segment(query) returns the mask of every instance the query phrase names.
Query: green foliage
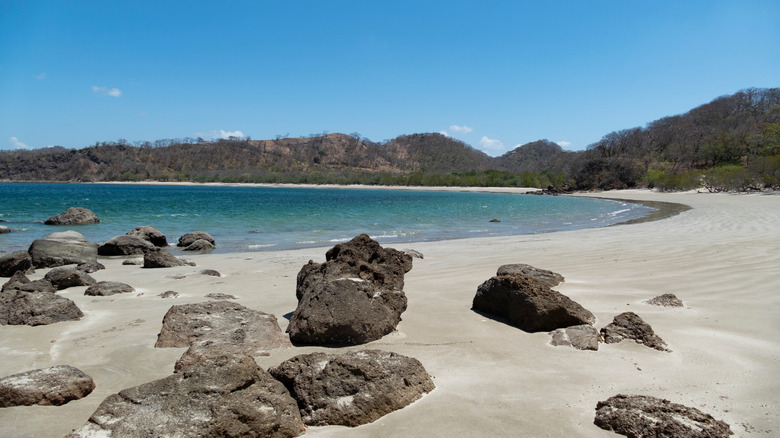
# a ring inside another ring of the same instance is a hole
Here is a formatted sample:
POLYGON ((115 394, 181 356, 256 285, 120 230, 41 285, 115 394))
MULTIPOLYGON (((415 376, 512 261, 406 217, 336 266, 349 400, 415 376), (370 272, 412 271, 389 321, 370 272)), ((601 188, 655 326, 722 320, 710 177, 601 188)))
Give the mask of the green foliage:
POLYGON ((727 165, 709 169, 705 171, 702 178, 703 185, 709 192, 736 191, 745 191, 756 187, 755 181, 747 169, 738 165, 727 165))
POLYGON ((679 173, 671 173, 663 170, 653 169, 649 169, 645 175, 644 182, 647 187, 663 191, 681 191, 690 190, 701 187, 701 172, 695 171, 690 171, 679 173))

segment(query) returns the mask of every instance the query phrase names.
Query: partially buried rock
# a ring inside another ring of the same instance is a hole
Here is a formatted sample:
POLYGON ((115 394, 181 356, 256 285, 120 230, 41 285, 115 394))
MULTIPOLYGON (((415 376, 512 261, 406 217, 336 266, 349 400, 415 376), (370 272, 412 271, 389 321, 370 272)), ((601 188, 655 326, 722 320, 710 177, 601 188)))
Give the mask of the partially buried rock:
POLYGON ((27 271, 32 269, 32 259, 28 252, 22 250, 0 255, 0 277, 11 277, 17 272, 21 272, 26 273, 27 271))
POLYGON ((638 395, 631 396, 619 394, 604 401, 597 402, 594 424, 601 428, 624 436, 640 438, 726 438, 733 434, 728 424, 718 420, 700 410, 654 397, 638 395))
POLYGON ((203 239, 198 239, 193 242, 182 249, 185 251, 196 251, 203 252, 210 251, 215 249, 215 245, 207 240, 203 239))
POLYGON ((364 350, 338 354, 316 353, 296 356, 269 370, 272 375, 286 386, 297 401, 303 421, 308 425, 343 425, 353 427, 372 422, 385 415, 408 405, 434 389, 435 385, 421 363, 415 359, 395 353, 376 350, 364 350))
POLYGON ((542 269, 526 264, 507 264, 499 267, 496 275, 502 275, 518 273, 541 281, 551 288, 556 286, 564 281, 564 277, 560 274, 548 270, 542 269))
POLYGON ((93 273, 105 269, 104 265, 100 263, 95 261, 96 262, 86 262, 78 264, 76 267, 77 270, 87 273, 93 273))
POLYGON ((183 266, 194 266, 194 263, 191 263, 178 258, 171 254, 163 251, 155 251, 144 254, 143 268, 165 268, 183 266))
POLYGON ((599 332, 591 325, 584 324, 555 330, 551 333, 552 337, 551 344, 555 346, 570 346, 580 350, 590 350, 594 351, 598 350, 599 337, 599 332))
POLYGON ((233 295, 221 293, 210 293, 205 295, 206 298, 208 298, 216 300, 233 300, 238 299, 233 295))
POLYGON ((212 276, 217 277, 221 277, 221 275, 218 271, 211 269, 204 269, 206 270, 201 270, 199 273, 202 275, 212 276))
POLYGON ((44 277, 44 279, 52 283, 59 291, 70 287, 87 286, 95 285, 98 282, 88 274, 75 268, 69 267, 61 267, 50 270, 44 277))
POLYGON ((71 433, 68 437, 94 437, 99 436, 132 437, 294 437, 303 434, 305 430, 296 404, 283 385, 258 366, 251 357, 244 355, 216 354, 204 358, 177 373, 165 378, 123 390, 106 398, 92 415, 85 425, 71 433))
POLYGON ((151 251, 156 251, 158 248, 150 242, 139 237, 127 235, 122 235, 111 238, 98 247, 98 255, 107 256, 141 255, 151 251))
POLYGON ((508 323, 528 332, 551 331, 576 325, 591 324, 596 321, 592 313, 566 296, 551 289, 543 282, 521 274, 508 274, 493 277, 478 287, 477 292, 473 300, 473 309, 494 316, 506 319, 508 323))
POLYGON ((646 301, 647 304, 659 306, 670 307, 683 307, 683 302, 673 294, 667 293, 653 298, 646 301))
POLYGON ((605 343, 611 344, 620 342, 625 339, 632 339, 639 343, 661 351, 670 351, 663 340, 655 334, 651 326, 642 320, 639 316, 632 312, 625 312, 614 317, 613 322, 600 330, 605 343))
POLYGON ((87 288, 84 295, 91 296, 108 296, 123 293, 131 293, 136 290, 131 286, 121 282, 109 281, 102 281, 87 288))
POLYGON ((270 349, 292 347, 289 338, 282 332, 274 315, 250 309, 237 303, 222 300, 201 303, 172 306, 163 318, 162 328, 155 346, 159 348, 178 347, 190 347, 176 365, 178 369, 203 357, 210 349, 218 348, 222 351, 260 356, 270 349))
POLYGON ((178 241, 177 246, 182 247, 188 247, 194 242, 198 240, 205 240, 215 246, 215 241, 213 237, 209 234, 205 232, 199 231, 195 232, 187 233, 181 236, 178 241))
POLYGON ((61 214, 54 216, 46 220, 43 224, 50 225, 75 225, 99 223, 100 221, 98 217, 93 212, 88 209, 79 207, 71 207, 61 214))
POLYGON ((158 295, 162 298, 177 298, 179 297, 179 293, 172 290, 168 290, 158 295))
POLYGON ((84 315, 73 301, 51 292, 41 291, 27 292, 14 287, 4 290, 0 295, 0 325, 28 325, 33 326, 50 324, 59 322, 79 320, 84 315))
POLYGON ((0 379, 0 407, 40 405, 52 405, 57 406, 65 404, 70 401, 80 399, 91 393, 95 387, 93 379, 75 367, 64 365, 60 365, 44 369, 38 369, 16 374, 0 379))
POLYGON ((68 230, 68 231, 54 233, 44 238, 35 240, 31 245, 28 251, 32 259, 33 266, 37 268, 53 267, 71 264, 78 264, 90 262, 96 262, 97 252, 98 245, 87 240, 84 236, 77 232, 68 230))
POLYGON ((149 242, 155 246, 159 248, 163 248, 169 246, 165 235, 156 228, 152 226, 146 226, 139 226, 128 232, 126 235, 140 238, 145 240, 149 242))

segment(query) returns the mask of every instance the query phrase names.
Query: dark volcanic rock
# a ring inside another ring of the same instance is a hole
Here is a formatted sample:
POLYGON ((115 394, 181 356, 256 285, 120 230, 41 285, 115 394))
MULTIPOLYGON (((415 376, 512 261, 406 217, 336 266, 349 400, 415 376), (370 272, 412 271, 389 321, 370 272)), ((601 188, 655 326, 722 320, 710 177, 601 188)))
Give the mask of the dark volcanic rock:
POLYGON ((69 264, 78 264, 92 262, 96 262, 97 252, 98 245, 90 242, 80 233, 73 231, 66 231, 54 233, 42 239, 38 239, 33 242, 28 250, 34 267, 39 268, 62 266, 69 264))
POLYGON ((0 277, 11 277, 17 272, 21 271, 21 272, 25 273, 32 268, 32 259, 28 252, 22 250, 13 252, 0 256, 0 277))
POLYGON ((52 405, 57 406, 65 404, 72 400, 80 399, 91 393, 95 387, 93 379, 75 367, 64 365, 49 368, 33 370, 16 374, 0 379, 0 407, 40 405, 52 405))
POLYGON ((65 321, 79 320, 84 315, 73 301, 54 293, 44 291, 28 292, 13 288, 9 288, 0 293, 0 325, 28 325, 33 326, 50 324, 65 321))
POLYGON ((637 395, 629 396, 621 394, 611 397, 605 401, 597 402, 594 424, 601 428, 629 437, 644 438, 726 438, 733 434, 728 424, 718 420, 700 410, 654 397, 637 395))
POLYGON ((183 248, 184 251, 202 251, 200 252, 210 251, 215 249, 215 245, 207 240, 203 239, 199 239, 194 241, 190 244, 183 248))
POLYGON ((91 211, 89 209, 78 207, 71 207, 61 214, 54 216, 46 220, 43 224, 50 225, 70 225, 91 224, 100 222, 99 218, 91 211))
POLYGON ((352 427, 372 422, 393 411, 403 408, 435 388, 430 377, 420 362, 413 358, 390 352, 375 350, 363 350, 334 355, 316 353, 296 356, 269 370, 272 375, 286 386, 297 401, 304 422, 308 425, 343 425, 352 427))
POLYGON ((163 318, 163 325, 155 346, 159 348, 176 347, 190 347, 176 364, 177 368, 196 361, 214 347, 223 351, 247 354, 258 356, 270 349, 292 347, 289 338, 282 332, 274 315, 250 309, 237 303, 222 300, 202 303, 172 306, 163 318))
POLYGON ((88 274, 75 268, 69 267, 59 267, 51 270, 44 276, 44 280, 51 282, 59 291, 70 287, 87 286, 91 286, 97 283, 95 279, 88 274))
POLYGON ((215 241, 213 237, 205 232, 197 231, 195 232, 187 233, 181 236, 178 241, 177 246, 182 247, 186 247, 190 245, 197 240, 205 240, 215 246, 215 241))
POLYGON ((98 247, 98 255, 105 256, 141 255, 147 252, 159 250, 158 248, 150 242, 139 237, 127 235, 113 237, 98 247))
POLYGON ((562 328, 556 330, 551 333, 552 337, 551 344, 555 346, 571 346, 580 350, 598 350, 598 346, 600 335, 598 331, 591 325, 580 325, 562 328))
POLYGON ((139 226, 128 232, 126 235, 140 238, 149 242, 159 248, 163 248, 169 246, 165 235, 156 228, 152 226, 146 226, 139 226))
POLYGON ((144 259, 143 268, 165 268, 183 266, 194 266, 194 263, 187 262, 178 258, 171 254, 163 251, 155 251, 144 254, 144 259))
POLYGON ((133 287, 124 283, 112 281, 102 281, 87 288, 84 294, 90 296, 108 296, 121 293, 130 293, 136 291, 133 287))
POLYGON ((499 267, 496 275, 500 276, 502 275, 518 273, 541 281, 551 288, 558 285, 564 281, 564 277, 557 273, 547 270, 537 268, 527 264, 507 264, 499 267))
POLYGON ((647 304, 659 306, 672 307, 683 307, 683 302, 674 295, 675 294, 664 294, 653 298, 646 301, 647 304))
POLYGON ((620 342, 625 339, 632 339, 639 343, 661 351, 672 351, 666 348, 666 343, 659 337, 654 332, 650 325, 643 321, 639 316, 632 312, 625 312, 614 317, 613 322, 600 330, 605 342, 609 344, 620 342))
POLYGON ((215 354, 193 364, 180 372, 165 378, 123 390, 106 398, 84 426, 72 433, 67 437, 87 437, 104 436, 127 437, 292 437, 301 435, 305 430, 296 404, 283 385, 258 366, 251 357, 244 355, 215 354))
POLYGON ((528 332, 551 331, 576 325, 591 324, 596 321, 593 314, 574 301, 559 292, 550 289, 547 285, 540 281, 520 274, 508 274, 493 277, 479 286, 473 301, 473 309, 495 316, 507 319, 510 324, 528 332))

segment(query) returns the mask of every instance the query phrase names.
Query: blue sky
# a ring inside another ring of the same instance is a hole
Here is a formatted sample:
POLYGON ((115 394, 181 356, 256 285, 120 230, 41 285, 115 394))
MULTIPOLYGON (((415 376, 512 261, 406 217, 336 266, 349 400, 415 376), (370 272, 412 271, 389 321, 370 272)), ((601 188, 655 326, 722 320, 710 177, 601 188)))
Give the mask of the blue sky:
POLYGON ((326 132, 359 133, 375 142, 417 132, 444 132, 494 156, 528 142, 546 138, 572 150, 581 150, 611 131, 635 127, 668 115, 680 114, 717 97, 750 87, 780 87, 780 1, 639 1, 364 1, 69 1, 1 0, 0 5, 0 149, 35 148, 56 145, 77 148, 103 141, 244 135, 257 140, 326 132))

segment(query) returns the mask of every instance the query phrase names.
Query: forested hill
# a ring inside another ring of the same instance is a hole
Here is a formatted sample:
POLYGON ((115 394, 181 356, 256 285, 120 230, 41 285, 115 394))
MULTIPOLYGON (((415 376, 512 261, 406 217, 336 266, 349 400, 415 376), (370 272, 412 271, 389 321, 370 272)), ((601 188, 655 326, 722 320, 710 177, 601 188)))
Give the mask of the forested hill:
POLYGON ((684 189, 704 185, 714 190, 780 188, 780 88, 748 89, 715 99, 684 114, 662 118, 643 126, 609 133, 584 151, 570 152, 547 140, 528 143, 494 159, 460 141, 435 133, 404 135, 381 143, 373 142, 356 134, 324 134, 298 138, 278 138, 271 140, 231 139, 209 142, 198 139, 162 140, 130 144, 125 141, 105 142, 80 149, 51 148, 0 152, 0 181, 185 181, 400 184, 405 185, 506 185, 543 187, 566 184, 579 189, 604 189, 632 187, 642 185, 667 189, 684 189))

